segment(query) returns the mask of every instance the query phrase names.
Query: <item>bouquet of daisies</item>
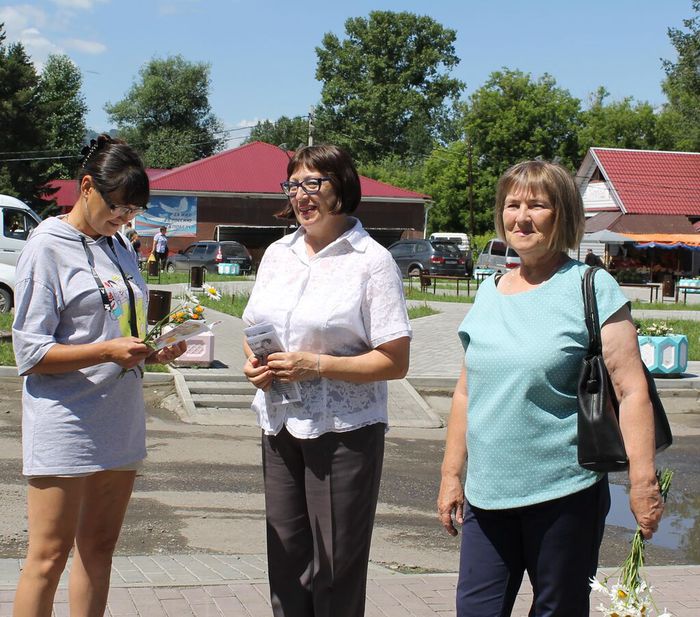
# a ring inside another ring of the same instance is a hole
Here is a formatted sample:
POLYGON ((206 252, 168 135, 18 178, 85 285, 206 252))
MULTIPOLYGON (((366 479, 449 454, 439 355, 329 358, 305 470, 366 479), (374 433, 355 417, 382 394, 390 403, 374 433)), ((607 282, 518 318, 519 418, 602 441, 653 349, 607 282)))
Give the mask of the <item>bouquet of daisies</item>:
MULTIPOLYGON (((143 341, 148 346, 163 333, 163 328, 172 325, 178 325, 189 320, 204 321, 204 308, 201 304, 198 296, 185 289, 181 300, 175 309, 171 311, 154 325, 144 338, 143 341)), ((205 286, 203 293, 209 298, 217 301, 221 299, 221 295, 219 291, 212 286, 205 286)), ((142 378, 144 373, 142 366, 138 365, 135 369, 122 369, 119 376, 121 379, 127 372, 138 370, 142 378)))
MULTIPOLYGON (((598 610, 606 617, 650 617, 658 612, 652 593, 653 589, 642 577, 641 570, 644 564, 645 541, 638 527, 632 539, 630 552, 620 569, 617 583, 609 584, 610 576, 600 581, 595 576, 591 580, 591 587, 593 591, 606 595, 609 603, 607 607, 603 602, 598 606, 598 610)), ((662 497, 665 503, 670 488, 673 471, 665 469, 661 472, 657 472, 657 477, 662 497)), ((672 617, 671 613, 665 611, 656 617, 672 617)))

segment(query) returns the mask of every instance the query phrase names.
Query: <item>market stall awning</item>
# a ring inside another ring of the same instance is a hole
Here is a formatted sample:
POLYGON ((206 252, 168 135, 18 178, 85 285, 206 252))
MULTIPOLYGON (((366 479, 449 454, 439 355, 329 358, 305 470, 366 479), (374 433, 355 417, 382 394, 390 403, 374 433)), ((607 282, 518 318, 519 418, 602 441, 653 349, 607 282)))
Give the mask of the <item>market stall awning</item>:
POLYGON ((685 248, 693 250, 700 250, 700 233, 692 234, 675 234, 650 233, 646 234, 624 234, 639 248, 663 248, 667 249, 680 248, 685 248))
POLYGON ((630 242, 631 238, 621 234, 606 229, 598 231, 584 234, 583 241, 590 241, 588 242, 596 241, 602 243, 620 244, 626 242, 630 242))

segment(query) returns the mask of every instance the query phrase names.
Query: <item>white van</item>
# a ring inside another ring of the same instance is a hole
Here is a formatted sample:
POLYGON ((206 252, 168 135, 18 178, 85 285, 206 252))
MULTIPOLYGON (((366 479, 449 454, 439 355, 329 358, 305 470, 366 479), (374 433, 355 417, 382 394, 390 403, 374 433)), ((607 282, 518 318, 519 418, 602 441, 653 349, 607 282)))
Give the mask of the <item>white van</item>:
POLYGON ((458 245, 461 251, 464 253, 470 252, 471 247, 469 237, 466 233, 448 232, 438 232, 430 235, 429 240, 433 241, 436 240, 451 241, 458 245))
POLYGON ((5 195, 0 195, 0 262, 14 266, 25 243, 30 233, 41 221, 40 217, 27 205, 18 199, 5 195))

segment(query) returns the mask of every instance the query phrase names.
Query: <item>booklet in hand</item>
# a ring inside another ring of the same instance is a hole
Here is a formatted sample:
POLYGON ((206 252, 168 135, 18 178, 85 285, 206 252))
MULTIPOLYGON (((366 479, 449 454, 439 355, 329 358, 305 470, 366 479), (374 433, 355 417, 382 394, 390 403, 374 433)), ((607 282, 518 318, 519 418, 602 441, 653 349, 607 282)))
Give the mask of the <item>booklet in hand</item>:
POLYGON ((219 321, 209 324, 201 320, 188 320, 163 333, 158 337, 150 342, 150 346, 154 348, 156 351, 168 346, 174 345, 204 332, 211 331, 211 327, 219 323, 219 321))
MULTIPOLYGON (((267 363, 267 356, 276 352, 285 351, 272 323, 260 323, 244 329, 248 345, 253 353, 263 365, 267 363)), ((284 383, 274 379, 270 388, 265 394, 271 405, 281 405, 301 401, 301 392, 298 384, 293 382, 284 383)))

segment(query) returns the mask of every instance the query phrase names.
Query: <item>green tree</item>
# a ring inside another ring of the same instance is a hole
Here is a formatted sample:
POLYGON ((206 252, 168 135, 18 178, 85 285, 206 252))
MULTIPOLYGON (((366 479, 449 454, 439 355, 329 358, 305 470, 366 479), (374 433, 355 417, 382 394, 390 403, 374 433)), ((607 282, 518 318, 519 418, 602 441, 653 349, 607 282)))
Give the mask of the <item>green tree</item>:
POLYGON ((77 158, 57 159, 50 167, 51 174, 64 178, 74 177, 79 160, 79 154, 86 132, 85 118, 87 111, 87 106, 81 92, 82 76, 75 64, 66 55, 50 55, 41 74, 38 86, 39 99, 44 108, 48 125, 47 147, 64 157, 74 155, 77 158))
POLYGON ((358 172, 363 175, 376 180, 417 192, 424 192, 426 182, 424 171, 424 161, 412 161, 407 162, 396 156, 391 156, 377 162, 364 164, 358 167, 358 172))
POLYGON ((42 159, 51 154, 46 152, 47 136, 46 112, 38 95, 39 78, 29 57, 21 43, 6 45, 4 24, 0 23, 0 153, 0 193, 11 194, 40 209, 45 205, 43 198, 49 196, 51 192, 45 185, 52 177, 49 171, 50 161, 42 159))
POLYGON ((660 119, 661 125, 673 135, 674 149, 694 151, 700 151, 700 0, 693 0, 692 6, 696 16, 683 20, 683 28, 668 28, 668 35, 677 52, 678 57, 676 63, 664 59, 663 66, 667 76, 662 86, 669 100, 660 119))
MULTIPOLYGON (((473 166, 475 205, 479 231, 492 217, 497 179, 508 167, 520 161, 539 157, 549 160, 555 160, 574 171, 579 164, 577 135, 581 120, 580 101, 572 96, 567 90, 557 87, 555 79, 547 74, 534 81, 528 73, 505 68, 491 74, 486 83, 471 95, 464 119, 465 134, 473 146, 473 166)), ((462 168, 466 168, 466 160, 461 161, 462 168)))
POLYGON ((327 139, 343 145, 362 163, 373 162, 394 155, 417 158, 428 154, 440 138, 440 130, 445 126, 449 102, 457 97, 463 85, 459 80, 449 77, 448 72, 460 62, 454 50, 455 31, 444 27, 431 18, 406 12, 371 11, 368 18, 350 18, 345 23, 346 38, 341 41, 334 33, 326 33, 316 50, 318 58, 316 77, 323 82, 318 124, 327 139))
MULTIPOLYGON (((299 116, 290 118, 286 116, 282 116, 275 121, 265 120, 257 123, 251 130, 250 134, 244 143, 249 143, 255 141, 260 141, 278 146, 282 145, 291 150, 295 150, 301 145, 306 145, 308 142, 308 135, 309 125, 308 118, 299 116)), ((315 133, 316 140, 318 141, 319 135, 315 133)))
POLYGON ((156 167, 171 167, 209 156, 222 148, 224 142, 221 136, 222 122, 212 113, 209 101, 210 77, 210 64, 187 62, 181 55, 160 59, 153 59, 142 67, 139 73, 140 80, 133 84, 123 100, 113 104, 109 103, 104 107, 110 118, 119 127, 119 135, 140 151, 147 166, 156 167))
POLYGON ((669 136, 658 124, 658 117, 651 105, 646 102, 634 103, 632 97, 626 97, 620 101, 612 102, 606 105, 603 101, 610 95, 605 88, 601 87, 592 95, 590 107, 582 113, 580 126, 578 132, 579 158, 583 158, 590 147, 611 147, 633 149, 662 149, 672 147, 669 136))

